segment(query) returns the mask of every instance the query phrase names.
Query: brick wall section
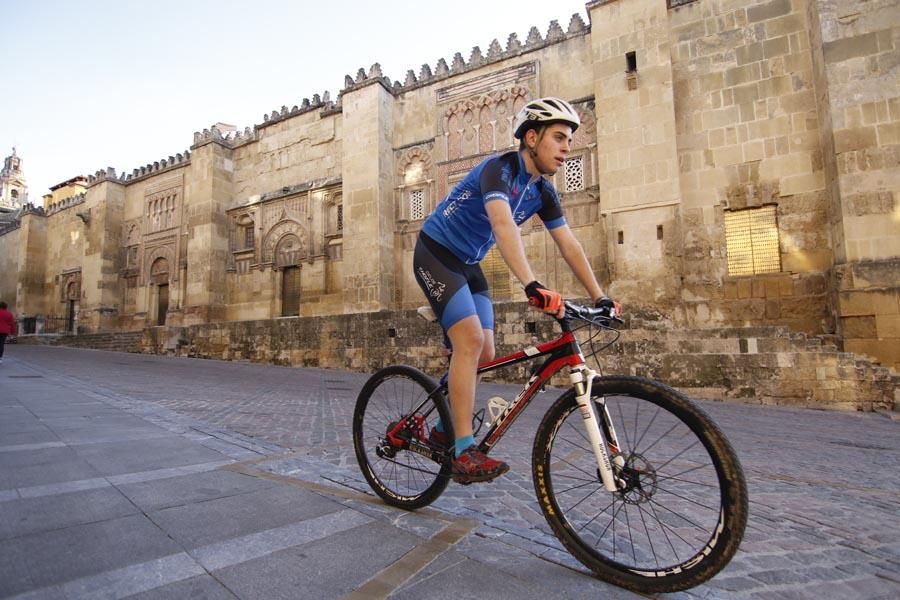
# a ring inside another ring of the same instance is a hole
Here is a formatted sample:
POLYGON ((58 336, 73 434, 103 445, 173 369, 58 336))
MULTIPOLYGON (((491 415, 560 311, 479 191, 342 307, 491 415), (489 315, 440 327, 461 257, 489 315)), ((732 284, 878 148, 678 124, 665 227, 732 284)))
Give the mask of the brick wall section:
MULTIPOLYGON (((900 406, 900 376, 848 353, 840 352, 821 339, 774 328, 763 327, 669 332, 640 329, 623 330, 620 342, 600 359, 604 372, 651 376, 692 394, 709 399, 847 410, 880 410, 900 406)), ((148 353, 371 372, 388 364, 403 363, 415 365, 438 378, 447 368, 438 326, 419 320, 414 311, 382 312, 337 316, 218 323, 181 327, 145 329, 141 348, 148 353)), ((498 357, 539 340, 552 339, 554 324, 518 303, 496 305, 498 357), (533 324, 536 333, 527 332, 528 324, 533 324)), ((527 378, 525 365, 496 371, 488 380, 522 383, 527 378)), ((567 385, 562 377, 553 384, 567 385)))
POLYGON ((844 349, 878 358, 884 364, 900 369, 900 202, 900 36, 900 10, 896 0, 873 0, 863 4, 853 0, 835 0, 831 2, 816 2, 810 9, 821 33, 821 55, 816 54, 818 93, 830 110, 822 113, 829 137, 826 146, 834 150, 833 164, 829 164, 830 191, 833 195, 832 230, 835 259, 834 284, 838 330, 844 341, 844 349))
POLYGON ((832 262, 828 231, 830 205, 825 188, 825 175, 810 48, 809 23, 802 1, 749 1, 696 2, 669 11, 683 227, 685 265, 682 297, 693 325, 702 327, 711 321, 736 324, 784 325, 810 333, 835 330, 828 299, 829 270, 832 262), (777 203, 782 273, 738 278, 728 276, 724 244, 723 211, 757 207, 777 203))

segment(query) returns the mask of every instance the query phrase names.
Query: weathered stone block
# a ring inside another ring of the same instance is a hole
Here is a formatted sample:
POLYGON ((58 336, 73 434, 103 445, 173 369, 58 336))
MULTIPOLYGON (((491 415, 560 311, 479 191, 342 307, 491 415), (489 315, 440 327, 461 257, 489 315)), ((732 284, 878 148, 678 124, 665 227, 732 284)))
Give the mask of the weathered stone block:
POLYGON ((761 69, 759 63, 753 63, 742 66, 735 67, 725 71, 725 82, 726 86, 735 86, 743 84, 755 82, 761 79, 761 69))
POLYGON ((840 153, 849 151, 866 149, 877 145, 877 132, 875 127, 857 127, 859 128, 838 130, 834 131, 835 152, 840 153))
POLYGON ((878 144, 881 146, 896 144, 900 144, 900 123, 890 123, 890 124, 877 125, 877 136, 878 144))
POLYGON ((845 61, 854 58, 872 55, 878 53, 878 42, 877 33, 873 32, 856 36, 843 38, 829 42, 823 43, 824 58, 827 63, 836 63, 845 61))
POLYGON ((900 313, 900 291, 861 290, 842 292, 838 294, 838 304, 839 312, 842 317, 853 316, 884 315, 891 315, 900 313))
POLYGON ((765 58, 769 59, 789 53, 790 49, 789 39, 788 36, 783 36, 767 40, 763 42, 763 50, 765 58))
POLYGON ((894 195, 890 192, 870 192, 868 193, 853 194, 845 197, 845 204, 847 208, 847 212, 855 216, 860 216, 874 214, 892 214, 894 210, 894 195))
MULTIPOLYGON (((875 331, 871 337, 875 337, 885 340, 885 343, 900 345, 900 314, 881 314, 875 316, 875 331)), ((854 337, 865 337, 863 336, 851 336, 854 337)))
POLYGON ((735 53, 738 66, 742 66, 754 62, 760 61, 764 58, 763 51, 763 47, 761 42, 758 42, 742 46, 735 49, 735 53))
POLYGON ((847 338, 871 338, 876 337, 876 320, 874 316, 865 316, 863 317, 843 317, 840 319, 843 335, 847 338))
POLYGON ((772 0, 770 2, 747 8, 747 17, 748 23, 754 23, 789 14, 791 11, 791 4, 790 0, 772 0))
POLYGON ((785 15, 765 22, 765 29, 767 37, 772 38, 806 30, 807 24, 805 17, 797 13, 785 15))

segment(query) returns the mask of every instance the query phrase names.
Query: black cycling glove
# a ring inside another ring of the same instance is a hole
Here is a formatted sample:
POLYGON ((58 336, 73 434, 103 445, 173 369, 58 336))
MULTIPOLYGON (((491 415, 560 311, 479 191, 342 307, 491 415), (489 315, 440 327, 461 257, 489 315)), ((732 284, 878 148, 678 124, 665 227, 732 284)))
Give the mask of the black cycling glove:
POLYGON ((595 301, 595 308, 602 310, 600 317, 608 322, 617 317, 620 313, 620 304, 605 296, 604 296, 595 301))

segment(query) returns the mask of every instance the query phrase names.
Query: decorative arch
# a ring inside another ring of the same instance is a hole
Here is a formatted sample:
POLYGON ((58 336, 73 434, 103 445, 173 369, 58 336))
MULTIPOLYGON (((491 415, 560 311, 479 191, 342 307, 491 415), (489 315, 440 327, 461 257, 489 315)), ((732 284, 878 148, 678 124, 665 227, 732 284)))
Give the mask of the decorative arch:
POLYGON ((586 104, 575 107, 581 121, 581 125, 575 133, 573 141, 573 148, 579 148, 584 147, 596 142, 596 117, 594 113, 594 104, 591 102, 586 104))
POLYGON ((150 281, 157 285, 163 285, 168 283, 169 279, 169 261, 164 257, 160 256, 153 261, 150 268, 150 281))
POLYGON ((176 264, 175 255, 173 248, 169 246, 159 246, 149 250, 145 258, 143 271, 146 275, 145 283, 164 284, 168 282, 172 274, 170 269, 170 265, 176 264), (154 266, 160 258, 165 259, 165 280, 159 281, 163 278, 159 275, 162 262, 157 267, 158 274, 155 279, 153 271, 154 266))
POLYGON ((305 254, 305 249, 300 239, 296 235, 288 233, 282 236, 275 245, 273 265, 277 268, 281 268, 298 265, 301 261, 305 254))
POLYGON ((262 247, 262 263, 274 263, 276 250, 284 236, 293 236, 296 240, 296 247, 291 250, 299 257, 297 261, 308 256, 309 246, 306 233, 301 224, 296 221, 288 219, 281 221, 272 227, 266 235, 262 247))
POLYGON ((411 171, 416 171, 421 172, 424 176, 415 178, 416 181, 427 178, 431 174, 433 167, 433 159, 430 144, 429 147, 422 146, 418 146, 411 148, 402 154, 398 161, 398 168, 397 173, 403 181, 409 176, 411 171))
POLYGON ((506 89, 495 91, 458 101, 447 108, 441 120, 442 130, 447 139, 447 159, 453 160, 476 153, 485 153, 512 146, 511 123, 517 110, 523 106, 531 95, 530 91, 523 86, 515 85, 506 89))
POLYGON ((78 301, 80 298, 80 280, 70 280, 66 286, 65 291, 65 300, 71 300, 78 301))

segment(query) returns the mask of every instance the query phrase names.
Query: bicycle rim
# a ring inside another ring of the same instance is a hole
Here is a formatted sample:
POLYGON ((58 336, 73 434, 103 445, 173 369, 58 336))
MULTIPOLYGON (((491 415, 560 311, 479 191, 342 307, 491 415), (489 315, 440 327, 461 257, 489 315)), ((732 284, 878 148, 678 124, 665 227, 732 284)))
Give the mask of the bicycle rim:
POLYGON ((557 536, 578 559, 603 578, 628 588, 648 593, 685 589, 706 581, 727 564, 736 551, 746 526, 747 508, 746 487, 738 460, 724 436, 704 413, 675 390, 649 380, 622 377, 595 379, 593 397, 605 403, 620 446, 618 454, 624 465, 616 472, 629 483, 624 490, 611 494, 602 485, 594 456, 586 437, 584 422, 571 391, 559 399, 546 416, 535 441, 535 483, 544 513, 557 536))
MULTIPOLYGON (((429 504, 440 495, 447 485, 450 467, 449 462, 441 464, 413 451, 392 448, 386 442, 386 433, 394 425, 404 419, 439 386, 423 373, 411 367, 397 366, 386 368, 373 375, 360 393, 354 413, 353 432, 355 451, 360 468, 373 490, 388 503, 406 509, 415 509, 429 504)), ((442 397, 436 393, 417 414, 421 429, 403 433, 425 443, 430 430, 441 419, 446 423, 450 422, 442 397)))

